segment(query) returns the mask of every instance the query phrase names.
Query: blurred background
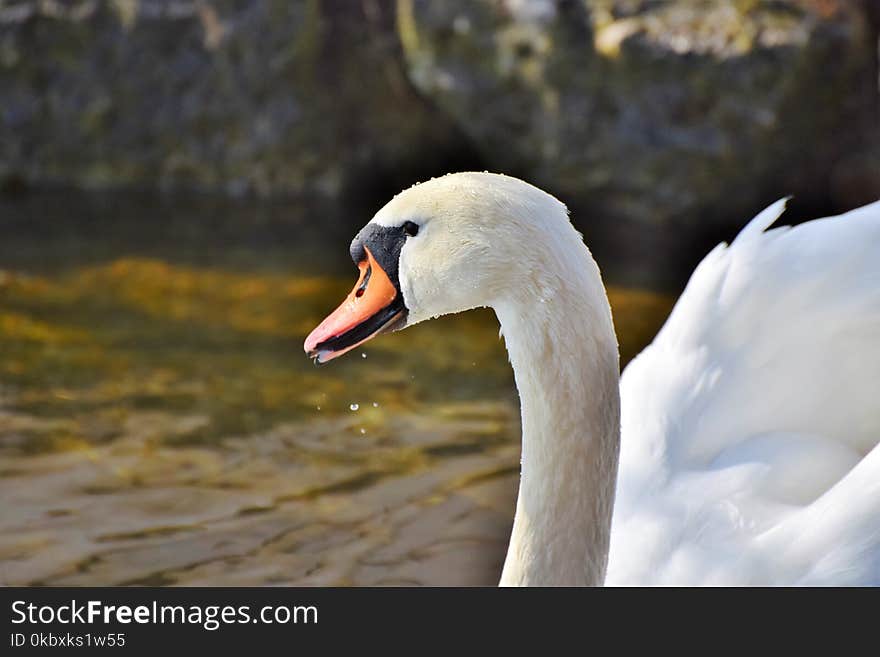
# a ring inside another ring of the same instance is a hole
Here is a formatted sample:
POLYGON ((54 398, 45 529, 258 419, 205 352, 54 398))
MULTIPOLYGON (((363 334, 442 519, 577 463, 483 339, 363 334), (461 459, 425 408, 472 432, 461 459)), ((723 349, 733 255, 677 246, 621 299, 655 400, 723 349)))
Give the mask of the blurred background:
POLYGON ((447 318, 379 339, 318 370, 302 354, 303 337, 349 290, 357 275, 347 253, 351 237, 395 192, 419 180, 461 169, 502 171, 531 181, 566 202, 604 272, 620 336, 622 365, 651 340, 700 257, 777 197, 793 194, 789 222, 843 211, 880 198, 880 97, 878 93, 879 1, 862 0, 0 0, 0 584, 495 584, 513 516, 519 454, 518 400, 494 318, 488 311, 447 318))

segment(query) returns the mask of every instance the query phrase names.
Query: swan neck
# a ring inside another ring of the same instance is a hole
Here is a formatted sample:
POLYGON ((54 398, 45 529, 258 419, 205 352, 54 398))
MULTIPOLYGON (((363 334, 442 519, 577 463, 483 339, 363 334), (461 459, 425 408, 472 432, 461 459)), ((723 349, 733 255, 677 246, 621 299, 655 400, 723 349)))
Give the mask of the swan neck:
POLYGON ((606 567, 619 447, 619 364, 617 343, 605 290, 596 264, 581 241, 576 254, 558 258, 556 268, 539 275, 536 286, 519 286, 523 296, 497 304, 495 309, 504 334, 521 402, 522 430, 521 478, 513 529, 501 580, 501 585, 602 585, 606 567))

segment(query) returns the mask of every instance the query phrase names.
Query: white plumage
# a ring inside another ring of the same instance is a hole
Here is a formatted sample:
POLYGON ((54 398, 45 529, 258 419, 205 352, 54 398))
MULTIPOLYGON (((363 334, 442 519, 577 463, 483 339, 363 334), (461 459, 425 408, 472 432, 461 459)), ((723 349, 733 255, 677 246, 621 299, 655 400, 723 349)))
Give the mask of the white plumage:
POLYGON ((558 200, 523 181, 489 173, 460 173, 433 180, 400 193, 372 219, 376 225, 393 228, 413 221, 421 227, 399 250, 400 289, 411 323, 480 306, 492 306, 501 323, 521 399, 523 432, 521 484, 502 584, 816 584, 880 585, 880 203, 792 228, 768 229, 784 211, 784 200, 757 215, 730 245, 719 245, 700 263, 657 338, 625 370, 618 385, 617 343, 598 267, 558 200))
POLYGON ((754 218, 730 246, 719 245, 699 265, 657 338, 626 369, 621 378, 622 429, 620 463, 607 583, 627 584, 880 584, 880 241, 880 202, 834 217, 764 232, 782 213, 785 201, 779 201, 754 218))

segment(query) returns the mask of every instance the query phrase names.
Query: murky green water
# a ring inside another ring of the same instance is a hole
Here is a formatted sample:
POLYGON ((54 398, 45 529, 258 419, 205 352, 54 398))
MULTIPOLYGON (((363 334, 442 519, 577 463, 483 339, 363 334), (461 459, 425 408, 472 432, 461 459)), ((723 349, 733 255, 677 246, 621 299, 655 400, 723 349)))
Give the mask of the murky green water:
MULTIPOLYGON (((497 581, 512 518, 518 458, 518 412, 511 374, 493 315, 484 311, 446 318, 378 339, 326 367, 316 368, 302 354, 302 338, 348 291, 357 274, 346 253, 352 229, 332 226, 332 208, 286 204, 240 205, 217 201, 163 201, 135 196, 74 197, 50 194, 0 204, 0 584, 102 585, 107 584, 261 585, 266 584, 493 584, 497 581)), ((671 306, 667 296, 612 286, 610 294, 625 360, 650 339, 671 306)))

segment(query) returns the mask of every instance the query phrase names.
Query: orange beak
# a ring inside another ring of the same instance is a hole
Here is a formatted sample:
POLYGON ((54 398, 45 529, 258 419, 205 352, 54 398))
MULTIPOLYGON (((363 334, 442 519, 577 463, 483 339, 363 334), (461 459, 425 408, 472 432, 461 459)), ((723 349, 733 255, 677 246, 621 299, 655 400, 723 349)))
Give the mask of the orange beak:
POLYGON ((366 258, 358 264, 360 275, 356 285, 339 307, 320 323, 305 340, 304 351, 318 363, 323 363, 338 357, 357 347, 381 332, 393 329, 407 315, 401 295, 386 273, 376 261, 369 249, 365 248, 366 258))

